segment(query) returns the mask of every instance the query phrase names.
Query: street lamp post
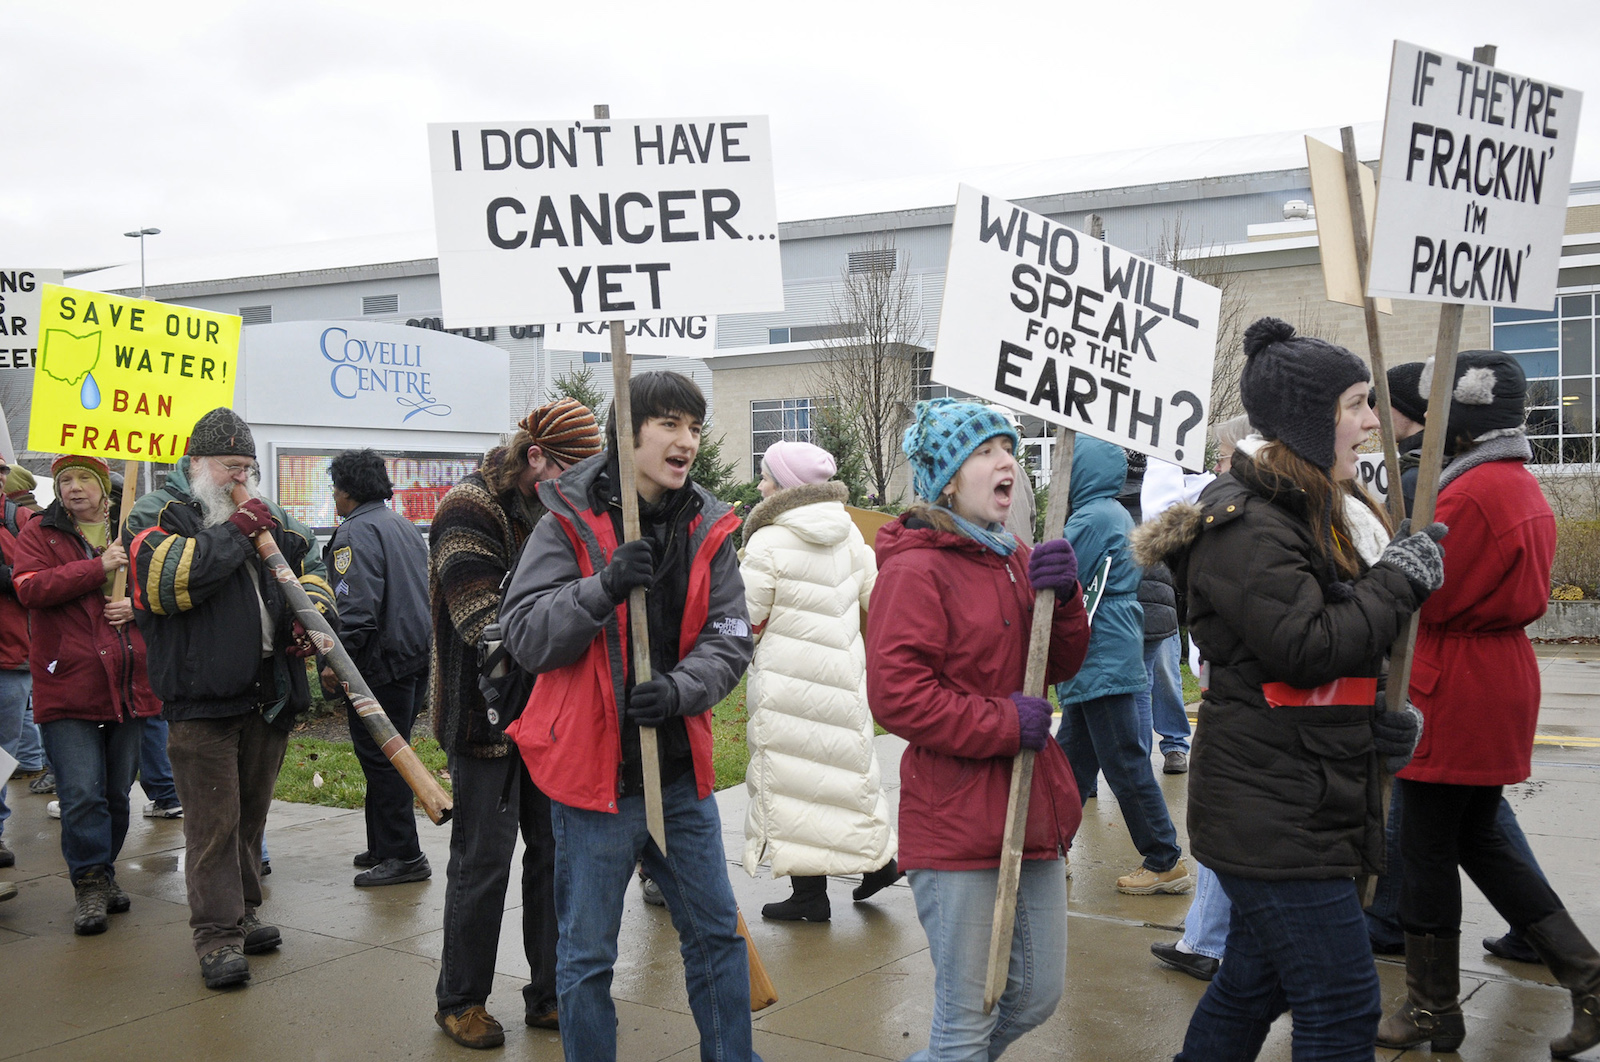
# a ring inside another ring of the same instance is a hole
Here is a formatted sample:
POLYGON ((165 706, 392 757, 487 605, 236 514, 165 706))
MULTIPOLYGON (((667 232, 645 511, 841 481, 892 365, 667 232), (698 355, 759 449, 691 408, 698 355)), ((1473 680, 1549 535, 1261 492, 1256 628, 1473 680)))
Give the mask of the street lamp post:
POLYGON ((146 227, 139 230, 123 233, 127 237, 140 239, 141 293, 141 299, 146 298, 145 269, 145 237, 155 235, 161 232, 160 228, 146 227))

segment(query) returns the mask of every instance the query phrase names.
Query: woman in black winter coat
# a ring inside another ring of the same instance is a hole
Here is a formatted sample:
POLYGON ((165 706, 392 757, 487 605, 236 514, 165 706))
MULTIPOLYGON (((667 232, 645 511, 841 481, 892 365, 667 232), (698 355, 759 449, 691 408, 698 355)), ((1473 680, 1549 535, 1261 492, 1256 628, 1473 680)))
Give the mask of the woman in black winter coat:
POLYGON ((1433 537, 1418 533, 1393 542, 1381 512, 1355 487, 1356 451, 1378 423, 1368 403, 1370 372, 1351 352, 1265 317, 1247 330, 1241 392, 1256 435, 1240 442, 1230 473, 1206 488, 1197 507, 1175 506, 1140 535, 1141 561, 1164 557, 1187 588, 1189 630, 1209 666, 1191 766, 1188 817, 1192 852, 1217 876, 1233 907, 1224 963, 1193 1014, 1180 1061, 1254 1059, 1274 1018, 1292 1011, 1294 1060, 1371 1060, 1381 999, 1354 879, 1381 864, 1384 832, 1379 816, 1380 751, 1390 755, 1390 769, 1409 755, 1417 736, 1415 713, 1374 711, 1385 652, 1403 623, 1442 579, 1442 554, 1433 537))

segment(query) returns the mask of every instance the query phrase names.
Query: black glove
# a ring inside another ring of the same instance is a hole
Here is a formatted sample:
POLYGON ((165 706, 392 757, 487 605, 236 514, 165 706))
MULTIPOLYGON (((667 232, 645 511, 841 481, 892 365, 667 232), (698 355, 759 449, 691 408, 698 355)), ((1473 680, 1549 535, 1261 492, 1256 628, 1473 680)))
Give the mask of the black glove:
POLYGON ((610 562, 600 573, 602 584, 614 602, 619 604, 627 598, 631 590, 637 587, 648 587, 653 580, 656 561, 653 542, 648 539, 636 539, 621 545, 614 551, 610 562))
POLYGON ((1402 522, 1396 538, 1383 551, 1378 563, 1385 563, 1404 574, 1420 598, 1424 599, 1444 583, 1443 548, 1439 544, 1449 530, 1445 524, 1431 523, 1422 533, 1410 534, 1410 520, 1402 522))
POLYGON ((626 713, 628 720, 641 727, 660 727, 668 719, 682 714, 677 687, 668 676, 657 676, 646 682, 637 685, 629 692, 626 713))
POLYGON ((1384 770, 1391 775, 1408 766, 1422 733, 1424 722, 1421 712, 1407 700, 1400 711, 1387 710, 1384 694, 1380 694, 1372 720, 1372 728, 1375 749, 1383 760, 1384 770))

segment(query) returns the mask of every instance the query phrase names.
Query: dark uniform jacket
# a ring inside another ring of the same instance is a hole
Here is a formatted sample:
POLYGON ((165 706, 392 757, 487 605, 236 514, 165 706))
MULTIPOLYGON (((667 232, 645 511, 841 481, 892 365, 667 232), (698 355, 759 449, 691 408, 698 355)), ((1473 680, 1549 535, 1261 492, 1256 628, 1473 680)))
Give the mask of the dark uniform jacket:
POLYGON ((340 639, 368 686, 377 687, 426 671, 431 638, 428 587, 428 547, 417 527, 379 500, 361 504, 342 521, 327 545, 326 552, 340 618, 340 639))
MULTIPOLYGON (((286 598, 250 540, 230 523, 204 528, 201 507, 189 491, 189 458, 183 457, 162 487, 138 500, 122 535, 129 557, 129 589, 137 623, 147 645, 150 686, 164 703, 164 717, 170 721, 233 716, 262 706, 277 724, 286 726, 311 703, 304 663, 283 653, 292 638, 293 615, 286 598), (273 619, 271 667, 263 667, 261 601, 273 619), (250 574, 252 566, 258 576, 261 598, 250 574)), ((266 503, 279 524, 273 539, 313 603, 331 620, 337 615, 313 532, 270 500, 266 503)))

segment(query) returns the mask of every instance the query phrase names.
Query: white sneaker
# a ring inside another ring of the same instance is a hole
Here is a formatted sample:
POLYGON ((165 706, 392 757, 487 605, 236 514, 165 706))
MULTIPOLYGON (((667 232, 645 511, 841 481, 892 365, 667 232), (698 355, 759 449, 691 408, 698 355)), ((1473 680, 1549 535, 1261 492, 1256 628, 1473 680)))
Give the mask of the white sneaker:
POLYGON ((174 819, 183 818, 183 809, 181 805, 175 805, 168 807, 163 807, 152 801, 143 806, 143 816, 147 818, 174 819))
POLYGON ((47 816, 58 821, 61 817, 60 801, 53 800, 47 803, 47 816))

